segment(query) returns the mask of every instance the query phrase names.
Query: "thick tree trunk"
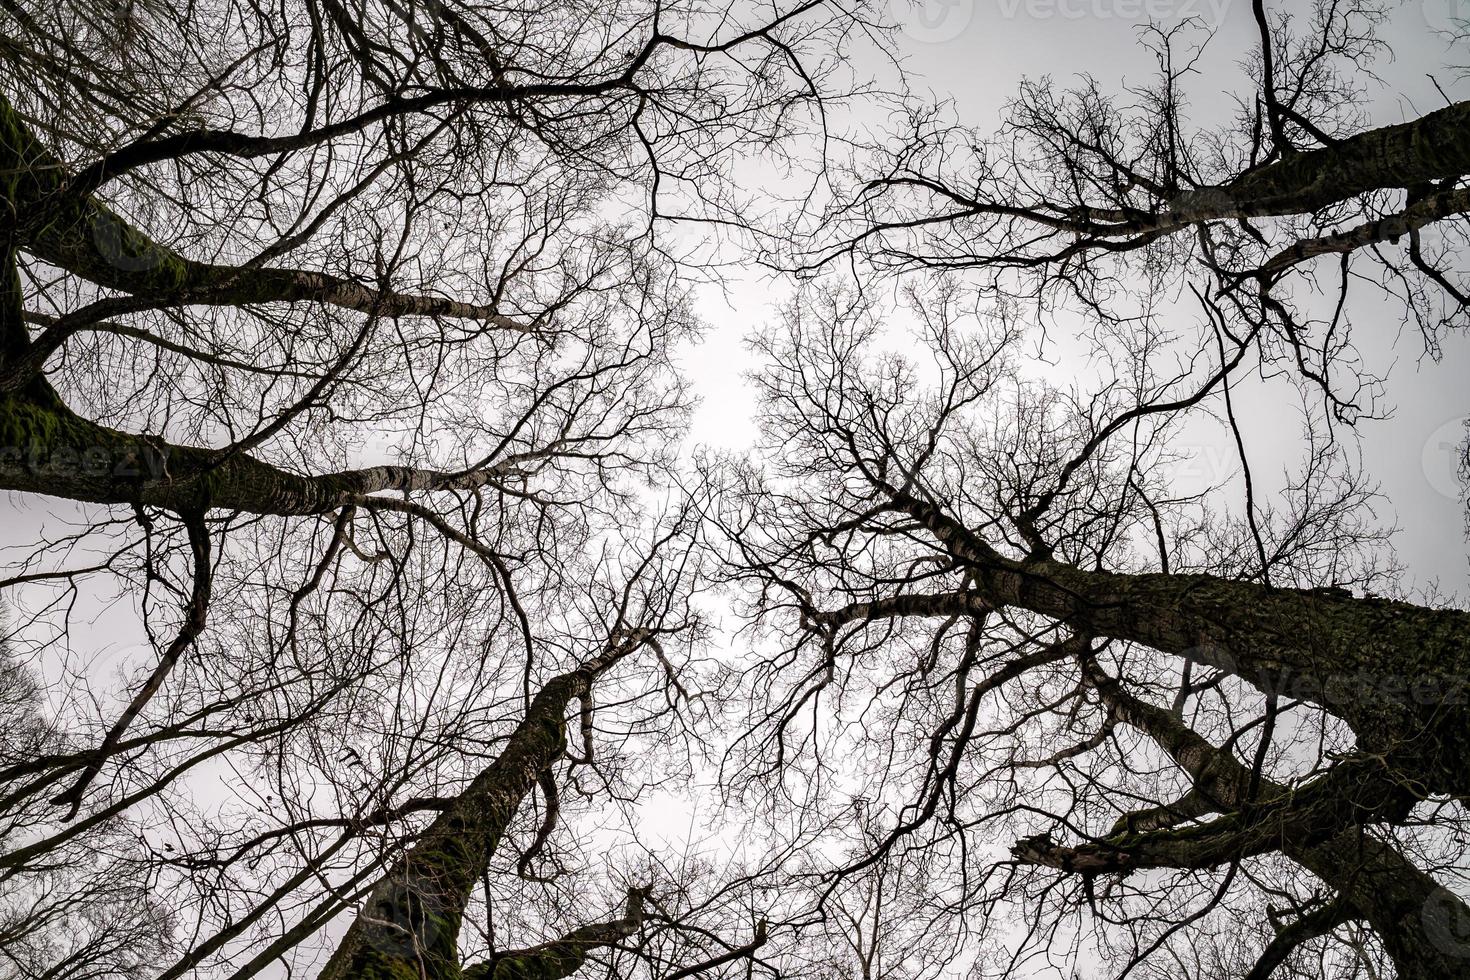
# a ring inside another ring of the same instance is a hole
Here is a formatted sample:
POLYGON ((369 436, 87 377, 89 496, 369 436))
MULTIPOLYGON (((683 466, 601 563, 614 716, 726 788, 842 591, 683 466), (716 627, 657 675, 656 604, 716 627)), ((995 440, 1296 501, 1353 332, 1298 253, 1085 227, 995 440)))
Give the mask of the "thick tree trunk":
POLYGON ((399 466, 380 466, 308 476, 287 471, 246 454, 174 444, 149 436, 122 432, 80 418, 58 403, 47 405, 34 398, 0 397, 0 489, 45 494, 94 503, 154 506, 178 513, 198 513, 214 508, 258 514, 307 515, 329 512, 373 493, 447 489, 474 489, 501 474, 493 467, 468 473, 449 473, 399 466))
MULTIPOLYGON (((1253 806, 1258 814, 1242 837, 1264 830, 1272 845, 1336 890, 1344 917, 1367 919, 1393 960, 1400 977, 1427 980, 1450 980, 1470 973, 1470 908, 1389 844, 1372 836, 1354 822, 1351 808, 1343 808, 1340 831, 1320 834, 1284 816, 1297 806, 1310 807, 1311 784, 1295 791, 1254 773, 1231 754, 1198 735, 1173 713, 1128 694, 1085 654, 1079 658, 1088 684, 1096 690, 1114 719, 1148 735, 1189 775, 1195 791, 1190 795, 1206 804, 1178 817, 1172 823, 1210 813, 1225 813, 1231 816, 1205 825, 1200 831, 1168 831, 1171 821, 1161 821, 1158 829, 1140 831, 1128 817, 1118 823, 1121 830, 1099 844, 1078 848, 1045 848, 1042 854, 1034 841, 1020 843, 1018 856, 1068 870, 1087 870, 1086 858, 1125 858, 1142 846, 1158 845, 1154 858, 1166 858, 1171 847, 1186 852, 1191 837, 1215 837, 1215 848, 1203 850, 1214 858, 1206 862, 1153 860, 1153 866, 1196 867, 1217 866, 1242 855, 1250 846, 1244 839, 1231 840, 1229 821, 1253 806), (1283 818, 1266 817, 1274 807, 1283 818)), ((1127 864, 1103 870, 1129 870, 1127 864)), ((1316 783, 1331 779, 1335 769, 1316 783)))
POLYGON ((84 420, 62 406, 46 407, 25 398, 0 399, 0 488, 97 503, 152 505, 176 512, 199 512, 215 507, 265 514, 308 514, 325 512, 342 505, 348 495, 363 488, 363 482, 351 476, 302 477, 240 454, 226 460, 212 450, 169 444, 155 438, 126 433, 84 420))
MULTIPOLYGON (((555 677, 540 690, 501 753, 429 827, 374 888, 318 980, 458 980, 462 975, 456 946, 465 906, 513 817, 542 772, 563 756, 566 746, 566 714, 571 700, 586 695, 597 677, 642 643, 645 637, 640 632, 575 671, 555 677)), ((615 929, 581 937, 573 952, 556 943, 527 950, 508 960, 506 977, 558 977, 565 973, 541 972, 580 958, 595 937, 617 933, 615 929)), ((488 975, 503 980, 501 971, 488 975)))
POLYGON ((983 580, 993 599, 1055 617, 1096 634, 1131 640, 1232 672, 1263 690, 1321 705, 1351 725, 1364 752, 1391 754, 1397 768, 1423 783, 1423 793, 1463 793, 1470 789, 1470 776, 1462 762, 1470 753, 1470 713, 1466 685, 1470 672, 1470 614, 1325 591, 1291 590, 1197 575, 1129 575, 1085 571, 1050 561, 986 574, 983 580))
POLYGON ((569 701, 587 682, 573 675, 563 675, 542 689, 498 758, 482 772, 373 889, 358 916, 321 975, 319 980, 415 980, 457 977, 459 970, 456 944, 464 910, 474 886, 513 817, 541 771, 557 760, 565 749, 565 714, 569 701))
POLYGON ((1470 907, 1389 845, 1355 827, 1326 842, 1306 847, 1287 847, 1283 852, 1337 890, 1352 911, 1370 924, 1393 961, 1400 978, 1419 980, 1456 980, 1470 974, 1470 907))
POLYGON ((16 256, 21 250, 102 286, 139 295, 132 308, 197 303, 224 305, 310 300, 384 316, 440 315, 480 319, 507 329, 527 329, 482 306, 382 290, 314 272, 253 267, 231 268, 190 261, 156 242, 93 199, 71 192, 64 164, 39 143, 0 94, 0 215, 7 215, 0 233, 0 489, 53 495, 86 502, 154 506, 184 514, 217 508, 261 514, 302 515, 331 511, 364 494, 425 489, 470 489, 484 484, 495 473, 450 474, 387 466, 308 477, 294 474, 240 453, 169 444, 151 436, 124 433, 78 417, 63 404, 41 374, 46 361, 75 327, 64 316, 33 341, 25 321, 16 256))
POLYGON ((1460 102, 1408 122, 1366 131, 1330 146, 1292 155, 1246 174, 1223 186, 1186 192, 1172 202, 1173 210, 1184 221, 1209 220, 1242 216, 1269 216, 1311 212, 1374 190, 1417 187, 1428 182, 1470 174, 1470 102, 1460 102))
POLYGON ((1081 632, 1132 641, 1234 673, 1260 689, 1320 705, 1350 724, 1363 751, 1380 755, 1420 796, 1470 793, 1470 671, 1470 612, 1427 608, 1379 598, 1356 598, 1341 590, 1294 590, 1201 575, 1127 574, 1085 570, 1049 559, 1023 562, 1005 558, 932 504, 898 493, 896 502, 927 526, 952 555, 969 566, 980 596, 993 605, 1023 608, 1065 622, 1081 632))

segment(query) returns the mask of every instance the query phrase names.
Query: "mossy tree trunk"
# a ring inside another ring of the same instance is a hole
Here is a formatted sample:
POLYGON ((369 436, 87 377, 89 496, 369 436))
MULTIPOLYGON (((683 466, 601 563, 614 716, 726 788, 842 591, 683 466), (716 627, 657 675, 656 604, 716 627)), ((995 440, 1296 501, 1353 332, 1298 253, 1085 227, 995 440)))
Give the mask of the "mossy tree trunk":
MULTIPOLYGON (((1327 928, 1351 919, 1366 920, 1383 942, 1401 977, 1441 980, 1464 976, 1470 965, 1470 937, 1459 934, 1470 921, 1470 908, 1391 845, 1354 820, 1352 805, 1340 805, 1314 825, 1288 816, 1295 806, 1311 807, 1314 783, 1292 789, 1259 774, 1189 728, 1177 714, 1132 695, 1101 670, 1084 643, 1077 643, 1076 657, 1088 685, 1096 691, 1115 721, 1131 726, 1154 740, 1190 778, 1192 788, 1183 807, 1163 807, 1124 816, 1106 839, 1080 847, 1059 847, 1034 839, 1020 842, 1015 851, 1020 860, 1075 872, 1128 871, 1136 867, 1215 867, 1248 856, 1253 838, 1262 838, 1261 852, 1277 850, 1317 876, 1337 893, 1327 928), (1222 814, 1218 819, 1175 832, 1174 827, 1210 814, 1222 814), (1335 815, 1342 829, 1312 831, 1330 827, 1335 815)), ((1290 951, 1291 940, 1304 941, 1319 932, 1282 930, 1283 942, 1273 943, 1251 977, 1265 977, 1290 951)), ((1339 769, 1316 781, 1328 782, 1339 769)))
POLYGON ((1305 152, 1292 153, 1266 166, 1251 170, 1224 186, 1187 192, 1173 201, 1173 209, 1186 220, 1206 220, 1245 216, 1265 216, 1307 213, 1376 190, 1411 188, 1470 173, 1470 102, 1459 102, 1405 123, 1368 130, 1331 145, 1305 152))
POLYGON ((47 404, 31 396, 0 397, 0 489, 51 495, 84 502, 157 507, 175 513, 195 513, 215 508, 264 515, 308 515, 325 513, 356 503, 365 495, 394 491, 472 489, 490 482, 498 473, 490 470, 453 474, 399 466, 378 466, 309 476, 285 470, 250 455, 177 444, 155 437, 124 432, 83 419, 58 403, 47 404))
MULTIPOLYGON (((1259 689, 1318 705, 1345 721, 1358 737, 1360 750, 1383 759, 1392 778, 1402 779, 1418 796, 1470 794, 1470 772, 1463 763, 1470 755, 1470 613, 1350 594, 1339 590, 1296 590, 1205 575, 1132 574, 1087 570, 1050 559, 1016 561, 1001 555, 935 505, 901 494, 896 502, 918 520, 971 572, 978 596, 995 606, 1012 606, 1051 617, 1085 633, 1131 641, 1235 674, 1259 689)), ((975 597, 954 594, 954 613, 969 614, 975 597)))
POLYGON ((318 980, 457 980, 464 975, 493 980, 554 980, 578 969, 590 948, 607 945, 631 933, 641 920, 642 894, 631 895, 623 918, 577 930, 560 940, 497 957, 492 963, 465 972, 458 961, 457 941, 466 905, 512 819, 540 776, 562 757, 566 748, 566 716, 572 700, 588 696, 595 679, 644 643, 648 635, 636 631, 601 656, 543 685, 498 757, 441 813, 371 891, 318 980))
POLYGON ((442 474, 392 467, 309 476, 288 473, 241 452, 217 452, 114 430, 79 417, 58 399, 42 375, 47 360, 84 321, 63 316, 32 340, 25 319, 16 257, 22 251, 97 285, 126 294, 91 304, 85 322, 107 315, 184 305, 237 306, 308 301, 333 305, 377 317, 416 315, 468 318, 519 332, 532 329, 501 316, 489 307, 430 296, 411 295, 314 272, 249 265, 230 267, 192 261, 152 239, 98 200, 71 187, 67 167, 35 138, 13 107, 0 94, 0 213, 7 219, 0 235, 0 489, 53 495, 94 503, 154 506, 182 514, 217 508, 261 514, 296 515, 323 513, 348 504, 354 495, 424 489, 473 489, 494 474, 442 474))

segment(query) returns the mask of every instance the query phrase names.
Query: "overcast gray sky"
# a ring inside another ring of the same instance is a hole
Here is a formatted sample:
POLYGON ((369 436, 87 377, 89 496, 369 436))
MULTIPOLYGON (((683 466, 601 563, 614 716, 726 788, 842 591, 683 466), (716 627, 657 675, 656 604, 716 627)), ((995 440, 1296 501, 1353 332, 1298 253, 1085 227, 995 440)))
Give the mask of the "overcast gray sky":
MULTIPOLYGON (((1194 91, 1197 121, 1211 123, 1230 108, 1224 93, 1239 90, 1236 64, 1256 42, 1249 0, 927 0, 917 5, 894 0, 893 12, 906 26, 901 43, 918 86, 953 104, 958 118, 987 132, 1023 77, 1094 75, 1107 90, 1146 80, 1154 66, 1136 40, 1138 29, 1152 17, 1165 23, 1187 16, 1199 17, 1217 32, 1194 91)), ((1401 327, 1391 307, 1355 309, 1364 356, 1375 369, 1388 372, 1387 397, 1393 417, 1363 424, 1361 430, 1364 470, 1381 485, 1387 505, 1382 518, 1401 527, 1395 542, 1414 588, 1437 580, 1442 590, 1470 597, 1463 499, 1454 464, 1470 405, 1470 337, 1447 336, 1439 361, 1425 359, 1422 339, 1401 327)), ((700 310, 712 326, 703 343, 686 352, 682 362, 704 403, 695 417, 692 442, 737 450, 751 442, 752 397, 740 373, 755 366, 742 343, 753 328, 774 316, 772 303, 783 291, 752 269, 744 282, 727 291, 703 290, 700 310)), ((1435 82, 1454 98, 1470 98, 1470 84, 1444 65, 1470 61, 1470 52, 1452 52, 1434 31, 1457 3, 1470 13, 1470 0, 1412 0, 1401 7, 1385 33, 1397 56, 1380 66, 1382 82, 1370 84, 1372 120, 1381 125, 1416 116, 1443 103, 1435 82)), ((1262 471, 1290 464, 1300 455, 1296 429, 1278 424, 1284 405, 1264 402, 1240 406, 1255 467, 1262 471)), ((137 627, 125 605, 97 618, 87 634, 72 638, 77 646, 105 636, 113 643, 88 654, 109 665, 127 660, 137 627)), ((77 512, 70 504, 8 496, 3 541, 34 541, 36 526, 48 516, 77 512)), ((1208 479, 1234 464, 1234 449, 1222 439, 1186 447, 1195 468, 1182 477, 1208 479)), ((687 814, 656 800, 672 837, 687 823, 687 814)))
MULTIPOLYGON (((1203 125, 1221 121, 1231 108, 1228 96, 1241 91, 1238 65, 1258 40, 1249 0, 920 0, 890 0, 894 17, 905 26, 899 41, 917 87, 952 102, 959 120, 989 133, 1022 79, 1051 75, 1060 82, 1089 73, 1109 92, 1147 80, 1155 65, 1138 42, 1138 32, 1152 17, 1163 26, 1194 16, 1215 32, 1190 95, 1195 121, 1203 125)), ((1390 419, 1361 424, 1363 469, 1381 487, 1387 506, 1378 516, 1400 529, 1394 543, 1409 572, 1408 588, 1423 588, 1436 581, 1443 592, 1470 597, 1463 499, 1454 463, 1470 401, 1470 337, 1445 337, 1440 361, 1428 360, 1419 334, 1401 327, 1394 307, 1360 302, 1354 310, 1358 341, 1368 365, 1388 377, 1385 393, 1390 419)), ((726 294, 706 291, 701 310, 713 327, 704 342, 682 359, 704 401, 692 435, 697 442, 729 448, 744 447, 752 437, 750 392, 739 373, 755 366, 741 344, 754 325, 772 317, 772 298, 781 292, 752 273, 750 281, 726 294)), ((1470 82, 1451 66, 1470 63, 1470 52, 1436 33, 1457 3, 1470 15, 1470 0, 1410 0, 1400 6, 1382 32, 1394 54, 1377 65, 1378 82, 1366 79, 1372 123, 1389 124, 1412 118, 1445 104, 1436 84, 1454 99, 1470 98, 1470 82)), ((1295 427, 1279 423, 1289 404, 1237 404, 1248 433, 1253 470, 1266 474, 1296 462, 1301 452, 1295 427)), ((1181 448, 1194 458, 1185 477, 1207 479, 1234 463, 1234 448, 1221 438, 1181 448)))

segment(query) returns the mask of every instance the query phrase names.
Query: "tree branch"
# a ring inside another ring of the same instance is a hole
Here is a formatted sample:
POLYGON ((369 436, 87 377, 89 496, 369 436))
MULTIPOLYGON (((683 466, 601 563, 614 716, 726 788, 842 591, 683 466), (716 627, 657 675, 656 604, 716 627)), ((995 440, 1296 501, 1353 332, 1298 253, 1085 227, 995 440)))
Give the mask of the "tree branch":
POLYGON ((623 913, 619 918, 578 928, 556 940, 532 948, 498 953, 486 962, 469 967, 463 972, 464 980, 557 980, 569 976, 581 967, 592 950, 611 946, 635 933, 643 921, 645 900, 649 890, 645 888, 629 888, 623 913))

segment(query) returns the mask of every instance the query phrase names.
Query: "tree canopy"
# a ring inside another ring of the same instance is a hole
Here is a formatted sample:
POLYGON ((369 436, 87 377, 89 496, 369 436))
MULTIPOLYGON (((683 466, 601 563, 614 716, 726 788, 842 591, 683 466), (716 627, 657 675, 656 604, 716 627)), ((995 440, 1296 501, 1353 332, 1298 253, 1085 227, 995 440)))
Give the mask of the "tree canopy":
POLYGON ((1359 443, 1392 422, 1393 355, 1432 362, 1464 337, 1469 299, 1470 101, 1387 118, 1372 99, 1392 2, 1255 3, 1222 118, 1196 112, 1194 86, 1219 88, 1215 33, 1194 20, 1139 31, 1144 79, 1020 80, 996 130, 963 125, 921 85, 888 9, 838 4, 555 0, 519 5, 389 1, 2 4, 0 19, 0 485, 9 494, 0 667, 0 977, 49 978, 319 977, 323 980, 548 980, 575 975, 637 978, 1459 977, 1469 969, 1470 617, 1461 600, 1413 586, 1359 443), (758 272, 774 303, 741 313, 754 357, 755 444, 741 451, 690 445, 694 385, 682 363, 705 329, 698 296, 758 272), (1230 465, 1194 484, 1175 465, 1201 431, 1231 446, 1230 465), (1274 444, 1249 419, 1249 399, 1287 406, 1274 444))

